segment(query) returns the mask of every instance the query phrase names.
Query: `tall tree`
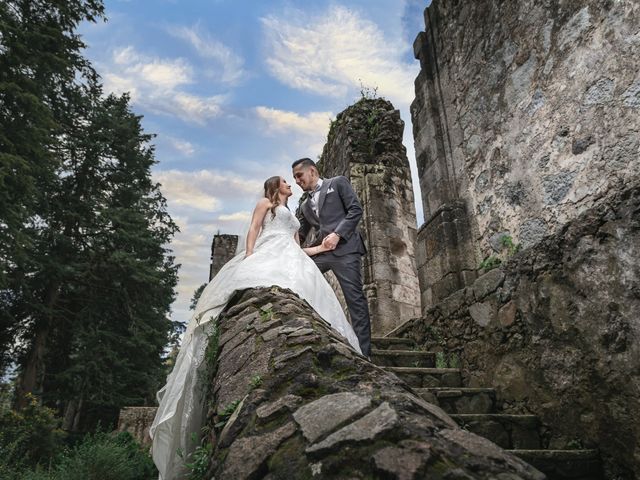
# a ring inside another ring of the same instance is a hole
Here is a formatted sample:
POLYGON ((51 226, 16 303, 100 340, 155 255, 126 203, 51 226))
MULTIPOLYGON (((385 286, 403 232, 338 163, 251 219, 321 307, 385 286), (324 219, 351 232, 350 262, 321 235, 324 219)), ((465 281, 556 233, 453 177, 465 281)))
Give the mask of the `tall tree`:
MULTIPOLYGON (((42 377, 40 368, 52 311, 56 302, 58 286, 61 280, 59 266, 52 264, 37 247, 50 223, 50 208, 48 194, 56 189, 57 171, 61 163, 59 144, 69 126, 69 113, 85 80, 95 78, 95 74, 80 52, 83 45, 74 30, 82 20, 95 20, 103 14, 102 2, 92 0, 48 1, 14 0, 0 2, 0 157, 0 288, 1 314, 0 321, 0 366, 6 366, 10 351, 18 336, 24 344, 23 330, 30 329, 32 334, 28 346, 30 359, 22 374, 23 385, 30 390, 37 390, 42 377), (33 277, 39 275, 48 281, 35 287, 33 277), (31 303, 35 308, 25 307, 31 303)), ((65 244, 54 246, 65 249, 65 244)))
POLYGON ((152 136, 143 133, 139 118, 130 112, 127 97, 110 96, 103 100, 97 94, 97 103, 86 122, 88 132, 79 136, 72 150, 82 159, 65 178, 68 182, 66 205, 73 205, 80 226, 75 240, 77 252, 73 261, 77 276, 72 289, 65 289, 60 300, 71 321, 60 320, 71 330, 60 328, 49 362, 49 374, 45 383, 45 398, 50 402, 65 400, 67 425, 75 426, 83 405, 119 407, 124 404, 152 404, 155 392, 163 380, 163 350, 175 325, 167 319, 177 277, 177 267, 165 247, 177 229, 166 211, 166 202, 151 177, 150 167, 154 164, 153 148, 147 145, 152 136))
MULTIPOLYGON (((83 45, 75 31, 79 21, 99 19, 103 13, 101 1, 0 1, 0 266, 0 352, 13 352, 19 360, 18 407, 28 391, 65 411, 65 427, 78 427, 81 413, 91 407, 118 407, 126 403, 150 403, 163 378, 163 349, 178 326, 167 318, 174 294, 178 268, 166 247, 177 228, 166 211, 166 202, 150 175, 154 151, 149 142, 153 136, 143 133, 139 118, 130 111, 128 96, 104 96, 97 74, 82 56, 83 45)), ((0 369, 7 364, 7 354, 0 358, 0 369)))

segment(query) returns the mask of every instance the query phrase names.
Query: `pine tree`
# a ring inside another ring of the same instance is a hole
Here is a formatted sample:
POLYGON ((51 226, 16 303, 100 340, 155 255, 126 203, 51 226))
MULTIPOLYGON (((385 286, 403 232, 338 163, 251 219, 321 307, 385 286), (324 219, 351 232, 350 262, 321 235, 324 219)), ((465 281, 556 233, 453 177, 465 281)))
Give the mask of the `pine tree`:
MULTIPOLYGON (((80 21, 97 19, 103 14, 100 1, 45 2, 24 0, 0 3, 0 264, 0 352, 11 352, 19 359, 18 407, 27 392, 37 394, 44 402, 65 412, 65 428, 78 429, 83 412, 117 408, 125 404, 150 404, 164 380, 164 348, 181 326, 168 319, 179 268, 166 248, 177 228, 166 211, 166 202, 150 175, 155 159, 150 135, 143 132, 140 118, 131 112, 128 96, 104 96, 97 74, 82 56, 83 45, 74 31, 80 21)), ((0 372, 7 363, 8 354, 0 355, 0 372)))
MULTIPOLYGON (((82 20, 95 20, 103 14, 102 2, 73 0, 65 2, 16 0, 0 2, 0 291, 0 367, 6 367, 12 345, 17 341, 29 350, 30 360, 21 377, 30 390, 36 390, 41 380, 40 369, 52 310, 56 302, 61 275, 58 267, 42 254, 38 244, 53 239, 44 233, 49 229, 50 215, 49 193, 56 190, 57 171, 61 163, 59 144, 68 127, 69 114, 82 86, 82 80, 94 78, 95 74, 88 63, 78 52, 84 46, 73 30, 82 20), (42 283, 46 270, 53 267, 54 272, 42 283), (30 331, 29 346, 24 345, 26 329, 30 331)), ((65 250, 65 244, 57 244, 53 247, 65 250)))
MULTIPOLYGON (((75 289, 64 293, 62 300, 74 320, 70 325, 73 330, 61 336, 53 350, 60 359, 60 352, 65 351, 64 363, 51 358, 45 397, 51 402, 62 399, 68 404, 66 418, 78 417, 68 412, 84 405, 116 407, 126 404, 153 404, 155 393, 164 380, 162 362, 163 350, 175 325, 167 319, 177 277, 177 268, 165 247, 177 228, 166 212, 166 202, 151 179, 150 168, 153 163, 153 148, 146 146, 152 137, 141 132, 140 118, 129 112, 128 98, 109 96, 94 109, 94 116, 88 120, 89 134, 81 136, 87 144, 77 149, 84 152, 81 174, 69 175, 75 184, 91 190, 89 206, 95 210, 86 212, 82 233, 77 239, 85 242, 84 249, 79 248, 76 258, 80 275, 75 289)), ((78 209, 85 200, 83 196, 77 199, 78 209)))

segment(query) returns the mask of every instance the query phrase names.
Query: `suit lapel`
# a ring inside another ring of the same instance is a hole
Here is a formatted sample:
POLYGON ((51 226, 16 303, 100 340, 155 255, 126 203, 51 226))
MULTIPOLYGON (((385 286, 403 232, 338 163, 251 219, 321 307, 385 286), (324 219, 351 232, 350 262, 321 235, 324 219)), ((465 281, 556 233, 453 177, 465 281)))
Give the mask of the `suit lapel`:
POLYGON ((323 182, 323 183, 320 189, 320 193, 319 194, 317 210, 318 212, 318 218, 322 208, 332 179, 328 179, 323 182))

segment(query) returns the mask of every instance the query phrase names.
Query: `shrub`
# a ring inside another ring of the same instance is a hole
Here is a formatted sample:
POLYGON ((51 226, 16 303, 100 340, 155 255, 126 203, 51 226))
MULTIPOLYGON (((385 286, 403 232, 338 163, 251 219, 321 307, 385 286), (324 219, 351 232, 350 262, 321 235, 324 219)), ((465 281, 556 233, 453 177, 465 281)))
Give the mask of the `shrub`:
POLYGON ((55 468, 51 473, 50 480, 151 480, 157 478, 158 473, 150 457, 128 432, 113 433, 99 432, 86 436, 83 441, 72 449, 67 450, 58 460, 55 468))
POLYGON ((0 412, 0 449, 2 453, 0 461, 0 467, 6 470, 10 468, 18 470, 22 468, 33 467, 39 464, 48 465, 52 457, 60 450, 65 434, 58 428, 60 420, 56 418, 52 409, 41 406, 31 394, 27 394, 28 404, 22 411, 6 410, 0 412))

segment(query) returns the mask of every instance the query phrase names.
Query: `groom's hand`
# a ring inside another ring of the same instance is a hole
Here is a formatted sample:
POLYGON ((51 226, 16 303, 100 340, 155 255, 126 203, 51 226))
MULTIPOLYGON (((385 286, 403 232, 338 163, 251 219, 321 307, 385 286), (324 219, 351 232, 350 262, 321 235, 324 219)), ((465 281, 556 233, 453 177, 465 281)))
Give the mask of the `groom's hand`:
POLYGON ((337 246, 340 239, 340 236, 334 232, 325 237, 322 242, 325 247, 331 250, 334 250, 337 246))

